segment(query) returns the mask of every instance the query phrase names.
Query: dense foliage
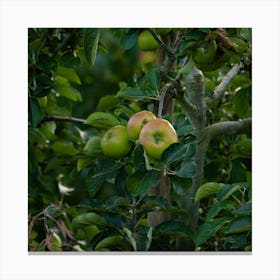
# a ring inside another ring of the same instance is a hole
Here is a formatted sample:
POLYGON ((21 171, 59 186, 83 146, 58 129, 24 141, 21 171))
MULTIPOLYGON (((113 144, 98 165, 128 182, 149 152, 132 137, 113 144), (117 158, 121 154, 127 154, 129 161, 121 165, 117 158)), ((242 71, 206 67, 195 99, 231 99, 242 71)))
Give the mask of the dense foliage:
POLYGON ((252 204, 251 165, 251 97, 251 30, 246 28, 216 28, 100 29, 29 28, 28 37, 28 92, 29 108, 28 143, 29 251, 167 251, 184 250, 207 251, 251 251, 251 208, 252 204), (179 140, 164 151, 160 160, 150 160, 139 142, 131 141, 131 148, 128 154, 120 158, 106 157, 99 143, 109 128, 118 125, 126 126, 131 116, 143 110, 151 111, 160 118, 168 120, 176 130, 179 140))

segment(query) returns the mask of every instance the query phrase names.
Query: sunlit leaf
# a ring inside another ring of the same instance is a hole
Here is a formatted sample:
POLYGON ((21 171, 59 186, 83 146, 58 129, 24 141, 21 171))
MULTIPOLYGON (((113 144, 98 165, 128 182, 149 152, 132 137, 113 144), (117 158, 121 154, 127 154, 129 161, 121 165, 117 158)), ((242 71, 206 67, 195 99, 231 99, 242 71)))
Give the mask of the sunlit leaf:
POLYGON ((122 242, 123 242, 123 237, 119 235, 115 235, 117 236, 113 236, 107 237, 100 241, 95 247, 95 251, 101 251, 105 248, 106 248, 117 245, 122 242))
POLYGON ((87 61, 93 68, 95 61, 98 48, 99 36, 100 38, 101 31, 100 29, 86 28, 84 34, 84 51, 87 61))
POLYGON ((196 193, 195 198, 196 203, 197 201, 201 200, 201 199, 213 194, 217 194, 219 190, 223 187, 224 184, 215 182, 208 182, 200 186, 196 193))
POLYGON ((76 226, 80 226, 97 225, 102 225, 106 224, 106 223, 103 217, 97 214, 92 212, 88 212, 75 217, 73 220, 73 224, 76 226))

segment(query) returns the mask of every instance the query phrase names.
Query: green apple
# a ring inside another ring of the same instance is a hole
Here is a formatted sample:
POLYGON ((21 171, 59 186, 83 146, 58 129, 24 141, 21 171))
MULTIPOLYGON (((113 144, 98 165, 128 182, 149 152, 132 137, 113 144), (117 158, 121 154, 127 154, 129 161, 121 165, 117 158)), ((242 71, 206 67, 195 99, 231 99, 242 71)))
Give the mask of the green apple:
POLYGON ((212 42, 205 46, 200 47, 195 50, 193 54, 193 59, 195 62, 196 63, 208 63, 213 61, 217 52, 217 45, 215 41, 212 41, 212 42))
POLYGON ((137 42, 138 44, 139 49, 143 50, 144 51, 150 51, 156 49, 159 45, 156 40, 155 40, 153 36, 148 30, 144 30, 139 34, 137 42))
POLYGON ((117 125, 113 127, 109 128, 101 140, 101 148, 105 156, 112 157, 112 158, 117 159, 123 157, 129 153, 131 149, 132 145, 132 144, 129 140, 127 132, 126 127, 121 125, 117 125))
POLYGON ((143 64, 147 64, 156 62, 156 53, 153 51, 139 51, 137 55, 138 60, 143 64))
POLYGON ((172 125, 168 121, 164 119, 159 119, 159 118, 150 121, 144 125, 140 133, 139 140, 140 143, 143 147, 148 157, 158 160, 161 159, 162 153, 172 144, 178 142, 178 137, 176 132, 172 125))
POLYGON ((139 51, 137 54, 138 61, 139 65, 140 66, 142 71, 146 73, 147 72, 154 68, 156 62, 156 58, 157 56, 155 51, 139 51))
POLYGON ((154 119, 156 119, 156 117, 152 112, 146 110, 139 112, 138 112, 131 116, 127 124, 127 132, 130 140, 134 141, 138 140, 140 132, 144 125, 148 122, 154 119))
POLYGON ((159 35, 165 35, 169 33, 170 31, 171 33, 172 28, 155 28, 154 31, 159 35))

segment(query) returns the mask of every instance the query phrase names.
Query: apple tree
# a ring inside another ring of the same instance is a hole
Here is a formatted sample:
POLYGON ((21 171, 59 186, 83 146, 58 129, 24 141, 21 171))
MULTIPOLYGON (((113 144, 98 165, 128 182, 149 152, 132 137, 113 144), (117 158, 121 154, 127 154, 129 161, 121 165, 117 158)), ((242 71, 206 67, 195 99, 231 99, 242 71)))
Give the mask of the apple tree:
POLYGON ((69 28, 30 28, 28 35, 28 192, 29 238, 28 247, 30 251, 251 251, 252 166, 251 161, 252 144, 251 137, 252 96, 251 87, 251 29, 247 28, 69 28))

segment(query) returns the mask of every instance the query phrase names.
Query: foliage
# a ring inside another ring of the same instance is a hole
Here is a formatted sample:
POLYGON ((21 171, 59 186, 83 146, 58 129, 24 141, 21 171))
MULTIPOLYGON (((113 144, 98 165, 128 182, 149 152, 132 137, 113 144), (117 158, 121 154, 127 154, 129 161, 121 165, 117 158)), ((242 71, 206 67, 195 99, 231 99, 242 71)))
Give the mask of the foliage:
POLYGON ((252 194, 251 175, 251 130, 220 135, 209 140, 204 161, 204 175, 195 196, 199 215, 196 228, 192 228, 187 222, 192 218, 183 201, 188 192, 192 188, 199 169, 196 156, 202 141, 196 131, 182 96, 191 97, 189 92, 185 92, 184 78, 198 68, 203 72, 205 100, 210 99, 234 64, 241 64, 240 71, 234 75, 223 94, 212 102, 206 103, 206 127, 222 122, 240 121, 251 117, 251 30, 247 28, 202 28, 170 29, 159 34, 156 29, 128 29, 30 28, 28 46, 28 98, 29 102, 28 119, 28 160, 29 238, 28 247, 30 251, 176 251, 178 239, 191 240, 194 244, 194 251, 214 251, 251 250, 251 216, 252 194), (158 161, 150 160, 138 142, 133 142, 130 153, 119 159, 105 157, 100 146, 101 139, 109 128, 119 124, 125 126, 132 115, 143 110, 148 110, 169 121, 174 126, 180 141, 168 147, 158 161), (147 51, 149 58, 145 60, 145 53, 137 44, 138 35, 143 31, 148 32, 161 42, 156 50, 147 51), (198 48, 205 47, 214 40, 217 48, 213 62, 196 63, 193 58, 198 48), (150 223, 150 213, 169 217, 155 226, 150 223), (154 192, 164 179, 168 184, 169 194, 154 192), (150 59, 152 53, 158 59, 150 59))

